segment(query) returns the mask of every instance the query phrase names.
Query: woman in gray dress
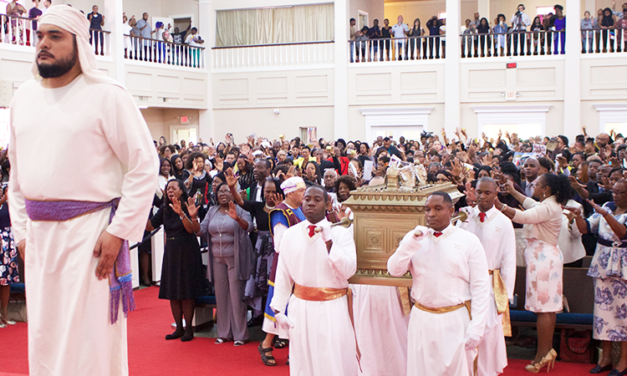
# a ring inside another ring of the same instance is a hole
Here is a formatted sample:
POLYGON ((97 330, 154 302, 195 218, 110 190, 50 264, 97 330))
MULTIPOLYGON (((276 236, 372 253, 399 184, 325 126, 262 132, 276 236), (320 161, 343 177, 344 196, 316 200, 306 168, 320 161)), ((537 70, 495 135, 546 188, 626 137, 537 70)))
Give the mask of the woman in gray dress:
POLYGON ((211 206, 201 224, 201 228, 197 235, 207 237, 209 262, 207 272, 208 280, 214 283, 217 307, 217 319, 218 337, 215 343, 220 344, 233 339, 235 347, 245 344, 249 337, 247 327, 247 304, 243 300, 246 283, 252 273, 254 265, 254 254, 252 244, 248 235, 253 229, 252 219, 248 212, 235 205, 229 187, 225 182, 216 189, 218 206, 211 206))

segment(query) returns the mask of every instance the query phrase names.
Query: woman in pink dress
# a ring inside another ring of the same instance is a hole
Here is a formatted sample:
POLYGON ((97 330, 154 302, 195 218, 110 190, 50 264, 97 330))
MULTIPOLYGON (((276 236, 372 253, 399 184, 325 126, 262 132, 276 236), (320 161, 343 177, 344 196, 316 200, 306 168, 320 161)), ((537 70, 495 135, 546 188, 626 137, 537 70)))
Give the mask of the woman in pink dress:
POLYGON ((523 235, 527 242, 527 246, 524 253, 527 266, 526 273, 526 292, 525 309, 535 313, 537 318, 538 343, 536 356, 533 362, 525 367, 528 372, 536 373, 545 366, 550 367, 554 362, 557 354, 552 347, 552 340, 554 332, 556 319, 556 313, 562 311, 562 283, 563 261, 562 253, 557 245, 562 223, 562 205, 566 204, 573 193, 568 178, 547 173, 541 176, 534 189, 533 196, 541 199, 539 203, 515 190, 513 184, 508 181, 507 186, 508 192, 518 200, 526 210, 520 211, 501 203, 497 200, 494 205, 514 222, 524 224, 523 235))

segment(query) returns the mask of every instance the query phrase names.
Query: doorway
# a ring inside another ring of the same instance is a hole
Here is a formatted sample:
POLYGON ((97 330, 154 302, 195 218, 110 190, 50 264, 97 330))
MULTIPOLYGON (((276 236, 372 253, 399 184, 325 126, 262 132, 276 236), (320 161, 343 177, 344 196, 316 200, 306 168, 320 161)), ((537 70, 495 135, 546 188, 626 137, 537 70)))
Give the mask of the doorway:
POLYGON ((182 126, 170 126, 171 134, 171 139, 173 144, 178 143, 182 140, 184 140, 188 143, 191 142, 195 144, 198 142, 198 126, 186 125, 182 126))

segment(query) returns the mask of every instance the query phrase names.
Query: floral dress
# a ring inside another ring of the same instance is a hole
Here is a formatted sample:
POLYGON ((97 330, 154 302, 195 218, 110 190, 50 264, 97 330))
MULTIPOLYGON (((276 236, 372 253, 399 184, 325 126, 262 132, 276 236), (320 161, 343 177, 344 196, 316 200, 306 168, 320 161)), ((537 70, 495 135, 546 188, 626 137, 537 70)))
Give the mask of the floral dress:
POLYGON ((5 203, 0 209, 0 234, 2 238, 2 247, 0 251, 0 286, 9 286, 14 283, 19 283, 19 277, 17 263, 17 252, 14 246, 13 236, 11 231, 9 215, 8 204, 5 203))
MULTIPOLYGON (((595 298, 594 313, 593 336, 596 340, 613 341, 627 341, 627 239, 620 240, 600 214, 594 213, 587 221, 590 231, 598 233, 599 237, 595 253, 587 275, 594 279, 595 298)), ((608 202, 602 207, 610 213, 614 213, 616 207, 613 202, 608 202)), ((620 223, 625 225, 627 221, 627 213, 613 216, 620 223)))

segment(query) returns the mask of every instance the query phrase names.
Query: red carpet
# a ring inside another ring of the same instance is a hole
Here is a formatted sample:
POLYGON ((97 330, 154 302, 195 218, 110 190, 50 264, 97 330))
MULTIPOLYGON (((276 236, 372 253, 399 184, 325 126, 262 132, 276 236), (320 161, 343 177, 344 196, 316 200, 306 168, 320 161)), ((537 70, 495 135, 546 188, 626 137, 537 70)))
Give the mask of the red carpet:
MULTIPOLYGON (((196 337, 193 341, 186 343, 178 341, 165 341, 164 336, 172 331, 171 325, 172 319, 168 302, 157 299, 158 287, 153 287, 137 291, 135 295, 138 309, 129 315, 128 330, 129 364, 131 376, 210 375, 241 375, 254 376, 258 375, 287 376, 290 368, 285 365, 288 353, 287 349, 275 350, 274 354, 279 365, 275 367, 267 367, 262 364, 257 351, 258 342, 235 348, 230 342, 220 345, 214 344, 214 339, 196 337)), ((0 376, 22 376, 28 374, 27 350, 27 324, 20 323, 0 330, 0 376)), ((550 371, 552 376, 570 376, 574 374, 587 374, 592 365, 584 364, 562 363, 557 362, 555 370, 550 371)), ((512 359, 504 374, 508 376, 529 375, 523 368, 529 361, 512 359)))

